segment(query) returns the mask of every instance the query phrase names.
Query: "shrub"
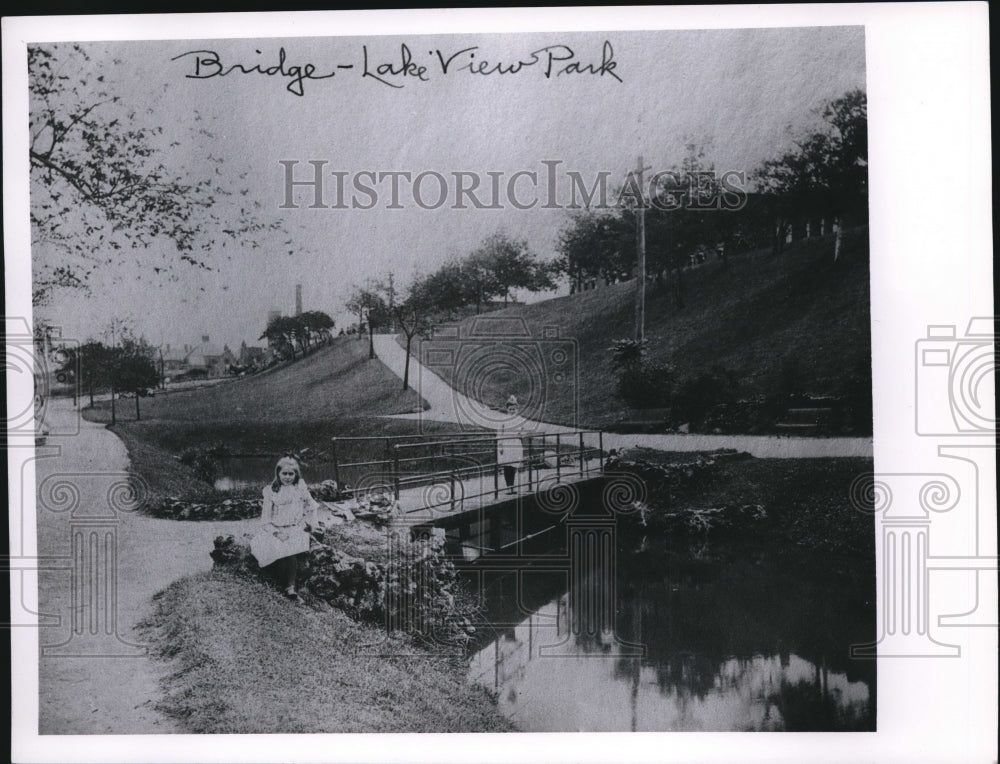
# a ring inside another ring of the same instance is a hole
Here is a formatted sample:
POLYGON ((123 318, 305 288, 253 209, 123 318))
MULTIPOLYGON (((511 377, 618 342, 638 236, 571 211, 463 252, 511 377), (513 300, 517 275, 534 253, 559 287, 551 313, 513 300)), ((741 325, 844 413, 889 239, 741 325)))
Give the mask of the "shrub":
POLYGON ((222 461, 229 456, 229 451, 225 444, 217 443, 207 447, 192 447, 182 450, 179 459, 182 464, 192 468, 198 478, 209 484, 213 484, 221 468, 222 461))
POLYGON ((736 374, 720 366, 715 366, 710 370, 688 379, 679 386, 673 401, 675 414, 679 421, 688 421, 697 426, 703 424, 709 412, 712 408, 721 404, 731 405, 737 402, 739 391, 739 383, 736 374))
POLYGON ((618 396, 628 405, 633 408, 656 408, 668 406, 673 388, 674 370, 670 365, 649 363, 646 359, 647 343, 643 341, 623 339, 614 342, 611 349, 612 366, 619 374, 616 389, 618 396))

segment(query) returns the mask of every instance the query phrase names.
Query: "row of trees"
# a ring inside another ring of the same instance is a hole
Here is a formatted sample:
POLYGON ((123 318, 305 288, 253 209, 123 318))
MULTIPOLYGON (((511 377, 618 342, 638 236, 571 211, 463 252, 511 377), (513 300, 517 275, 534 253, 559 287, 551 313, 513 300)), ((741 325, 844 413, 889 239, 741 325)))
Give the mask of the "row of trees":
MULTIPOLYGON (((826 220, 837 233, 834 256, 839 257, 840 232, 845 224, 867 222, 867 105, 865 92, 856 89, 821 106, 819 126, 802 134, 784 153, 766 161, 748 176, 730 176, 728 181, 706 157, 705 146, 689 142, 683 160, 663 174, 650 192, 656 196, 656 205, 645 199, 645 236, 648 273, 669 275, 679 302, 683 304, 682 268, 689 263, 691 254, 700 250, 718 252, 726 266, 728 253, 770 246, 779 253, 791 231, 813 221, 826 220), (732 189, 744 184, 744 196, 741 201, 732 189)), ((636 261, 636 204, 608 209, 576 211, 559 237, 559 269, 570 277, 571 290, 581 289, 601 278, 611 283, 631 277, 636 261)))
POLYGON ((514 290, 521 289, 533 292, 555 289, 559 270, 557 265, 540 261, 524 240, 515 239, 502 232, 488 237, 472 252, 463 258, 452 259, 431 273, 418 276, 403 288, 398 288, 393 273, 384 280, 371 280, 361 287, 355 287, 344 305, 358 319, 359 327, 368 326, 369 357, 374 358, 373 329, 399 329, 406 337, 406 364, 403 383, 404 390, 409 388, 409 360, 413 338, 427 334, 433 322, 453 319, 464 311, 474 309, 477 315, 495 299, 501 298, 506 306, 514 290))
POLYGON ((91 407, 94 403, 94 393, 99 390, 110 389, 112 406, 112 424, 116 424, 116 394, 129 393, 135 396, 136 419, 141 419, 140 400, 159 384, 161 378, 156 359, 157 349, 126 332, 123 337, 109 346, 99 341, 92 340, 76 347, 62 348, 63 363, 57 371, 60 379, 89 394, 91 407))
POLYGON ((303 355, 318 345, 331 341, 334 322, 329 315, 321 311, 311 310, 295 316, 279 316, 271 320, 259 339, 266 339, 270 345, 294 359, 296 354, 296 346, 303 355))

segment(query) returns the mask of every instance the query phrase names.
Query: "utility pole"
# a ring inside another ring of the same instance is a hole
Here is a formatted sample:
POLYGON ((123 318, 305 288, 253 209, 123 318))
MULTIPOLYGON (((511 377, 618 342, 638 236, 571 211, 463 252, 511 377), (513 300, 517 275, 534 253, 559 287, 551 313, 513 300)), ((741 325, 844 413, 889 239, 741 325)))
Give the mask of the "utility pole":
POLYGON ((109 363, 109 378, 111 394, 111 425, 116 426, 115 379, 117 371, 116 344, 115 319, 112 318, 111 328, 112 346, 108 359, 109 363))
POLYGON ((646 263, 645 262, 645 230, 644 215, 646 202, 642 187, 644 168, 641 154, 638 158, 638 165, 636 178, 638 195, 636 219, 636 240, 637 254, 635 308, 635 337, 638 342, 644 341, 646 263))

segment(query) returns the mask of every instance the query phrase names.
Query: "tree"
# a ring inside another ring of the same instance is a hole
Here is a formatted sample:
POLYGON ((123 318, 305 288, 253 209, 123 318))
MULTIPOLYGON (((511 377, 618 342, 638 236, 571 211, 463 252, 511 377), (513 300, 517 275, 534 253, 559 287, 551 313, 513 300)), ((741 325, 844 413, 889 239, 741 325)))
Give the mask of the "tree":
POLYGON ((412 341, 415 336, 425 336, 429 333, 431 326, 431 314, 440 309, 436 302, 433 287, 428 287, 428 280, 417 278, 401 301, 395 302, 393 311, 397 321, 406 338, 406 357, 403 381, 403 391, 409 389, 409 371, 412 341))
POLYGON ((170 272, 177 261, 210 270, 211 253, 228 241, 253 243, 257 234, 282 228, 279 221, 263 222, 259 217, 262 205, 246 201, 247 190, 224 186, 222 171, 206 172, 205 167, 223 160, 212 158, 199 164, 200 178, 171 160, 194 146, 167 139, 162 126, 143 126, 141 114, 107 89, 104 76, 80 45, 52 45, 28 47, 31 222, 34 271, 33 302, 42 304, 56 287, 86 288, 91 274, 99 268, 121 265, 130 251, 143 251, 143 265, 155 273, 170 272), (170 240, 178 253, 176 257, 164 252, 154 261, 151 246, 157 240, 170 240))
POLYGON ((836 228, 834 260, 839 258, 842 228, 845 218, 856 217, 867 219, 867 95, 861 90, 853 90, 825 104, 819 112, 824 126, 801 137, 792 148, 778 157, 765 161, 755 174, 757 185, 770 201, 775 224, 775 250, 780 251, 790 226, 797 220, 812 215, 830 215, 836 228))
POLYGON ((492 287, 491 295, 502 296, 506 306, 512 289, 520 288, 532 291, 540 291, 555 288, 551 267, 538 261, 537 256, 531 252, 525 240, 515 240, 503 233, 496 233, 486 239, 474 253, 471 258, 473 263, 483 268, 492 287))
POLYGON ((77 347, 64 347, 62 353, 64 362, 58 371, 78 385, 80 390, 86 390, 89 394, 90 407, 94 405, 94 391, 108 384, 108 348, 100 342, 94 340, 90 340, 77 347))
POLYGON ((133 393, 135 397, 136 413, 136 420, 140 420, 140 398, 148 394, 149 390, 155 388, 159 380, 159 376, 154 359, 155 349, 143 341, 126 337, 122 342, 120 347, 113 348, 110 355, 111 359, 112 378, 117 389, 133 393))
POLYGON ((300 316, 295 317, 302 327, 305 333, 307 347, 331 339, 331 331, 336 324, 331 317, 324 312, 316 310, 304 311, 300 316))
POLYGON ((571 293, 582 291, 599 278, 611 283, 624 277, 634 263, 634 224, 619 214, 599 213, 589 210, 570 212, 570 223, 560 232, 558 247, 559 254, 558 269, 569 277, 571 293))
POLYGON ((300 324, 291 316, 278 316, 270 321, 262 334, 258 339, 265 339, 280 352, 289 352, 293 361, 295 357, 295 345, 297 333, 301 332, 300 324))
POLYGON ((461 260, 453 260, 444 264, 437 270, 419 280, 421 289, 428 303, 433 306, 434 312, 443 318, 452 319, 465 306, 476 302, 477 288, 470 288, 461 260))
POLYGON ((483 252, 477 250, 461 261, 460 268, 460 287, 464 296, 464 304, 475 305, 476 315, 480 314, 483 306, 492 296, 498 293, 499 286, 483 252))
POLYGON ((346 308, 351 312, 359 315, 360 321, 368 325, 369 345, 369 358, 374 360, 373 329, 376 324, 381 325, 385 323, 390 314, 387 302, 382 295, 382 286, 374 282, 370 281, 364 288, 356 286, 345 304, 346 308))

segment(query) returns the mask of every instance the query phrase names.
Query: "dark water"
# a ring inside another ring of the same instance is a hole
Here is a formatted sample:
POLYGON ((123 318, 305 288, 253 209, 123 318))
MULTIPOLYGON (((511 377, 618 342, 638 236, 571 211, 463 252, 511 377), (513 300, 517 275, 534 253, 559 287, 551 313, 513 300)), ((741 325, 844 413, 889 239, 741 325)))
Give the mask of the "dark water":
MULTIPOLYGON (((273 481, 276 458, 268 457, 232 457, 224 460, 220 466, 221 475, 214 481, 215 489, 225 491, 248 488, 260 488, 273 481)), ((303 467, 303 475, 309 485, 317 484, 329 479, 334 479, 334 463, 317 461, 303 467)))
POLYGON ((575 544, 560 528, 549 533, 548 552, 527 563, 499 562, 488 554, 463 570, 467 583, 481 593, 486 622, 470 668, 470 679, 496 692, 501 709, 524 731, 798 730, 803 731, 871 730, 875 729, 875 663, 849 658, 850 645, 874 640, 874 564, 822 558, 782 546, 743 541, 698 542, 617 536, 602 553, 598 543, 577 566, 565 552, 575 544))

